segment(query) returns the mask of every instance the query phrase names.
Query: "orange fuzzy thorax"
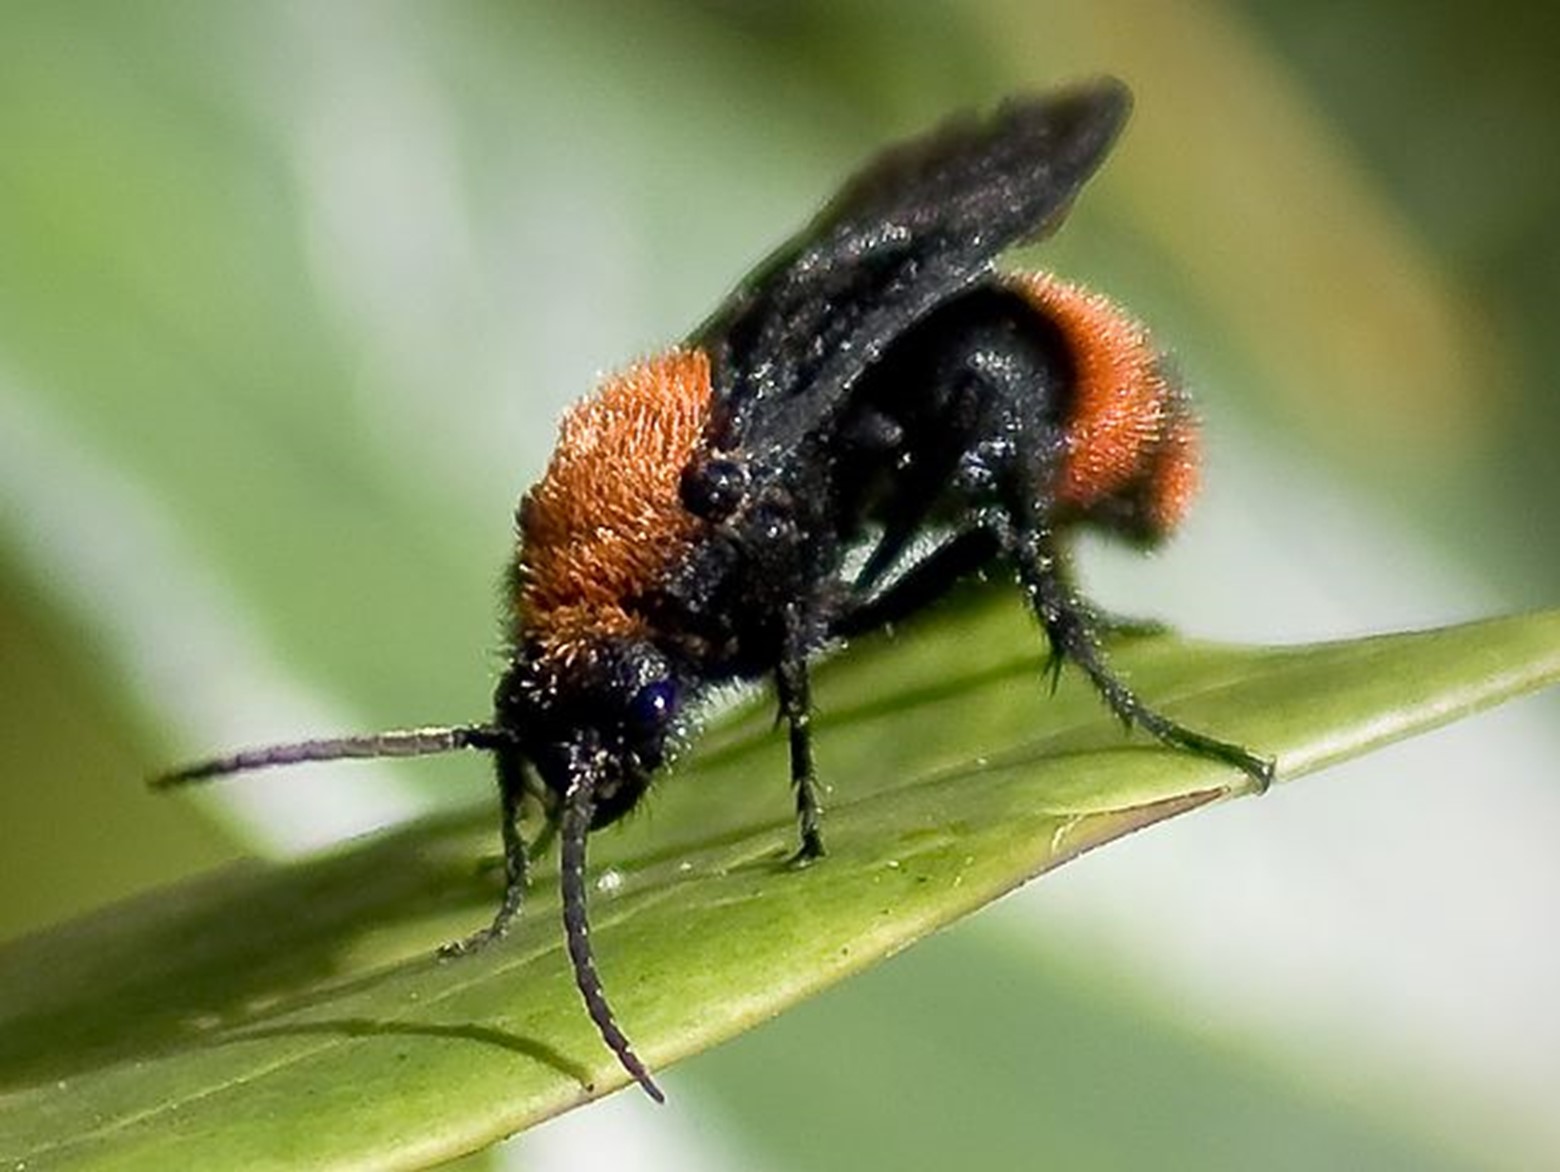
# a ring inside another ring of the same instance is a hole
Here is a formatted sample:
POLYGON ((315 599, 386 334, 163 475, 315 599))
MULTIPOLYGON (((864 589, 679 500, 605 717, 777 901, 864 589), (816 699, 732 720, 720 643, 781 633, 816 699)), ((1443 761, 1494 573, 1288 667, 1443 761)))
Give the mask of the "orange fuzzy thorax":
POLYGON ((1067 447, 1056 488, 1058 506, 1080 514, 1118 493, 1146 488, 1146 516, 1159 534, 1173 529, 1184 516, 1199 486, 1199 450, 1197 428, 1146 329, 1106 298, 1041 272, 1012 275, 1012 286, 1033 303, 1061 332, 1073 361, 1075 381, 1065 430, 1067 447))
POLYGON ((703 523, 684 509, 679 496, 680 476, 699 446, 711 406, 710 362, 703 351, 678 349, 647 359, 607 379, 596 393, 573 406, 563 418, 557 444, 543 478, 523 497, 519 513, 520 545, 515 606, 520 637, 539 640, 550 653, 570 660, 602 637, 645 634, 649 625, 635 602, 657 583, 700 533, 703 523))

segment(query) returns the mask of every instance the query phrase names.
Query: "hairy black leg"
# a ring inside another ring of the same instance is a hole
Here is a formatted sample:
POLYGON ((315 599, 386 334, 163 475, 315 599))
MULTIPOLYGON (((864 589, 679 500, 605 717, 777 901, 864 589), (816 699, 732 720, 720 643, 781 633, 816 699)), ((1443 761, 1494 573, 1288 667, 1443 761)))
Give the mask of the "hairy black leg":
POLYGON ((990 562, 1000 552, 996 536, 984 528, 972 528, 961 532, 943 542, 882 590, 851 606, 830 626, 830 636, 844 638, 865 634, 909 617, 943 596, 959 581, 990 562))
POLYGON ((501 750, 497 754, 497 770, 501 807, 501 834, 504 851, 505 887, 499 907, 490 925, 460 940, 447 944, 439 950, 442 957, 454 957, 472 953, 505 936, 512 922, 520 910, 528 880, 528 852, 519 827, 521 806, 525 790, 525 778, 519 758, 512 752, 501 750))
POLYGON ((1089 624, 1096 635, 1103 637, 1115 637, 1127 639, 1149 638, 1169 634, 1172 630, 1170 625, 1161 620, 1121 614, 1098 607, 1086 599, 1075 596, 1089 616, 1089 624))
POLYGON ((792 782, 795 792, 796 812, 800 834, 800 847, 793 861, 804 864, 825 854, 821 833, 821 812, 811 745, 809 672, 797 614, 793 608, 788 608, 786 644, 775 674, 780 714, 788 724, 792 782))
POLYGON ((1274 760, 1257 756, 1241 746, 1188 729, 1144 704, 1108 667, 1093 624, 1093 613, 1068 583, 1063 562, 1046 537, 1029 531, 1013 534, 1012 553, 1029 600, 1052 645, 1052 659, 1047 669, 1054 680, 1064 662, 1072 662, 1086 674, 1113 713, 1129 726, 1138 726, 1168 745, 1231 764, 1250 776, 1260 791, 1265 791, 1274 779, 1274 760))

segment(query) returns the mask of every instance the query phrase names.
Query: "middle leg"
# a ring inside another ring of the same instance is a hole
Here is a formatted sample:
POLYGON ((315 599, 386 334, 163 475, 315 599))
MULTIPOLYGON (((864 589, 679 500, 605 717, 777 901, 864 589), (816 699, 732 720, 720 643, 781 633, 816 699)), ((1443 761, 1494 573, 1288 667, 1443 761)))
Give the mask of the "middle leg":
POLYGON ((807 863, 825 854, 821 833, 821 808, 811 746, 811 710, 809 674, 800 618, 793 605, 787 609, 786 639, 775 674, 780 716, 788 723, 792 783, 795 791, 796 811, 800 835, 800 847, 793 860, 798 863, 807 863))

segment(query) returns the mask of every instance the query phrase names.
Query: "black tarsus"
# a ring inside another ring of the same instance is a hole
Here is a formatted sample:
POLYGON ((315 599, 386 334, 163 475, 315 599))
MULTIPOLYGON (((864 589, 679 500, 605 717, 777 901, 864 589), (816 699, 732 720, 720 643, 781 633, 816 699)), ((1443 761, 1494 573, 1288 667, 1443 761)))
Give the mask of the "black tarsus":
POLYGON ((427 756, 467 749, 494 751, 515 741, 513 732, 491 724, 423 728, 310 740, 262 747, 199 761, 154 777, 147 782, 152 789, 170 788, 239 772, 303 763, 348 759, 427 756))
POLYGON ((595 810, 595 785, 591 764, 576 758, 571 764, 571 776, 563 805, 560 838, 560 879, 563 923, 576 985, 603 1041, 625 1069, 654 1101, 664 1103, 665 1097, 614 1018, 594 962, 589 936, 586 878, 587 840, 595 810))

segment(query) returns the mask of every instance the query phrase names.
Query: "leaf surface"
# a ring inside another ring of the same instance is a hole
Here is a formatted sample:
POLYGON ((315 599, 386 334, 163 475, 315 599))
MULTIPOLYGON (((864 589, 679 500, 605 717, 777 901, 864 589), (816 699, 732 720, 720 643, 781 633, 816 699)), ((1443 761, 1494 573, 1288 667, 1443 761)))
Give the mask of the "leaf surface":
MULTIPOLYGON (((442 963, 434 948, 486 921, 498 894, 498 873, 476 863, 496 849, 495 812, 482 809, 431 819, 299 864, 237 866, 15 942, 0 951, 0 1163, 7 1167, 420 1167, 475 1149, 625 1083, 579 1005, 562 947, 551 860, 542 860, 522 923, 507 941, 476 956, 442 963)), ((1246 790, 1241 774, 1124 734, 1082 682, 1068 676, 1054 697, 1042 688, 1043 647, 1007 593, 964 601, 938 621, 851 648, 818 672, 817 750, 827 779, 827 859, 802 870, 785 865, 794 840, 783 743, 763 698, 716 722, 628 827, 593 838, 593 941, 619 1019, 653 1069, 705 1048, 896 952, 1050 868, 1130 832, 1246 790)), ((1560 679, 1560 611, 1429 631, 1294 648, 1233 648, 1155 637, 1119 643, 1113 661, 1145 698, 1190 725, 1277 755, 1283 781, 1560 679)), ((328 771, 298 771, 298 785, 331 784, 328 771)))

